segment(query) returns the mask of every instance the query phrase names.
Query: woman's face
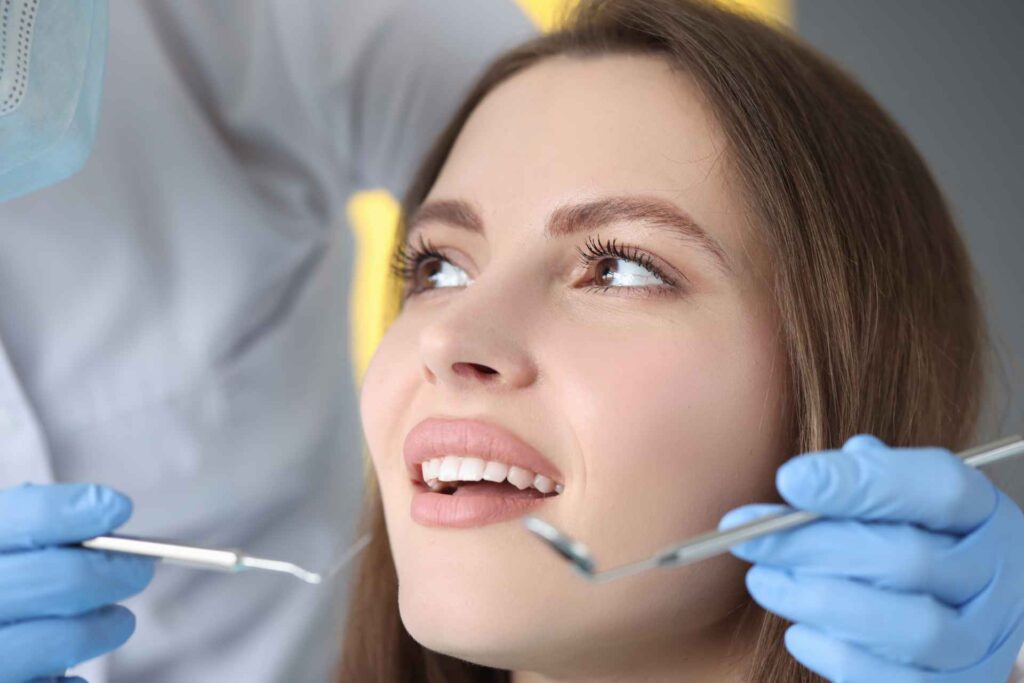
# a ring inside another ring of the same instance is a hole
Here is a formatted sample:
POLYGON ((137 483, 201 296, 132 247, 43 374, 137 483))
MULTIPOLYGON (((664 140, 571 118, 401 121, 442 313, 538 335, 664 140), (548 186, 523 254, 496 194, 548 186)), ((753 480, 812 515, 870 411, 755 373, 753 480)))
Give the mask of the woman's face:
POLYGON ((741 563, 728 555, 687 568, 655 571, 606 584, 590 584, 523 528, 521 514, 535 514, 589 545, 600 567, 608 569, 715 526, 724 512, 746 502, 774 499, 773 471, 784 458, 784 366, 772 303, 757 276, 751 225, 725 158, 725 139, 704 99, 689 78, 654 57, 621 55, 596 58, 553 58, 523 71, 489 94, 468 121, 409 232, 409 244, 436 252, 421 258, 402 312, 386 334, 365 377, 360 410, 379 483, 398 578, 401 617, 414 639, 437 652, 504 669, 559 673, 606 670, 673 652, 711 653, 744 595, 741 563), (524 450, 486 430, 490 425, 512 434, 542 459, 523 462, 563 486, 561 493, 523 503, 508 482, 488 500, 478 497, 488 486, 463 486, 463 496, 432 493, 412 476, 405 457, 473 456, 515 463, 524 450))

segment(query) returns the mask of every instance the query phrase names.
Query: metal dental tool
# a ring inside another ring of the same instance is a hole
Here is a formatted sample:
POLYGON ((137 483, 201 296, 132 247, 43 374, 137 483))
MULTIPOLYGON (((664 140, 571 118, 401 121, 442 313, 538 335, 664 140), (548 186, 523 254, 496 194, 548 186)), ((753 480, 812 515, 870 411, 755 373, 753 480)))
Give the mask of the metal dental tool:
POLYGON ((373 536, 365 534, 336 559, 329 569, 322 573, 312 572, 289 562, 252 557, 233 549, 212 549, 151 539, 116 535, 102 536, 81 542, 80 546, 90 549, 153 557, 165 562, 197 568, 234 572, 257 570, 286 573, 311 584, 321 584, 331 578, 368 544, 373 536))
MULTIPOLYGON (((546 543, 570 563, 576 571, 592 582, 605 582, 654 568, 683 566, 725 553, 733 546, 752 539, 805 524, 819 518, 819 514, 807 511, 792 511, 765 516, 726 530, 708 532, 662 550, 648 558, 605 571, 595 571, 594 559, 586 546, 537 517, 528 516, 523 520, 526 528, 546 543)), ((1024 438, 1016 435, 958 453, 967 465, 976 468, 1003 460, 1024 455, 1024 438)))

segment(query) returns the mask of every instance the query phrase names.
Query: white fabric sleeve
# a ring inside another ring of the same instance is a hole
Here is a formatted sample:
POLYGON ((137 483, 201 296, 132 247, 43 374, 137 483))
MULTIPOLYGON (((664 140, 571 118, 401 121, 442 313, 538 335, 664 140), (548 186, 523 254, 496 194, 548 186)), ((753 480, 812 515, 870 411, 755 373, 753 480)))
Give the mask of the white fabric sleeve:
POLYGON ((202 115, 239 161, 248 181, 259 189, 265 200, 291 213, 314 213, 331 225, 341 212, 353 187, 383 187, 401 196, 420 160, 478 74, 500 52, 533 36, 537 31, 513 0, 217 0, 151 0, 142 6, 196 113, 202 115))
POLYGON ((399 196, 404 192, 421 159, 477 77, 491 60, 507 49, 533 36, 536 31, 520 9, 510 0, 488 0, 484 2, 461 0, 411 0, 399 3, 359 55, 353 67, 352 111, 350 121, 352 159, 359 184, 365 187, 384 187, 399 196))

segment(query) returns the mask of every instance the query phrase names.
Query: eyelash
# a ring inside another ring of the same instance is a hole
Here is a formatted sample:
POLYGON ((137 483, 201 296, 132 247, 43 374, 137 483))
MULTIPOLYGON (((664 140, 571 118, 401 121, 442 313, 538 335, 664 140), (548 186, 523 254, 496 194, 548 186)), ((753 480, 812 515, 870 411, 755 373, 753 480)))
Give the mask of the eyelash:
MULTIPOLYGON (((639 288, 625 288, 648 293, 658 293, 654 290, 676 289, 677 285, 676 280, 667 274, 654 263, 650 255, 636 247, 628 245, 622 245, 614 238, 608 242, 604 241, 598 236, 590 236, 586 241, 583 248, 577 248, 581 266, 588 268, 602 259, 611 257, 629 261, 649 271, 665 283, 665 287, 652 286, 639 288)), ((624 289, 605 285, 595 285, 590 288, 604 292, 611 289, 624 289)))
MULTIPOLYGON (((648 270, 664 282, 666 287, 624 288, 644 291, 674 289, 678 286, 675 279, 667 275, 664 270, 655 265, 650 255, 633 246, 622 245, 616 240, 604 241, 598 236, 590 236, 586 241, 583 248, 577 247, 581 267, 588 268, 604 258, 616 258, 632 262, 648 270)), ((420 237, 416 244, 401 244, 394 254, 390 268, 392 274, 405 284, 403 298, 424 290, 413 290, 411 285, 422 263, 429 259, 450 260, 430 242, 420 237)), ((624 289, 605 285, 592 285, 589 289, 603 292, 612 289, 624 289)))
POLYGON ((408 285, 416 275, 419 267, 427 258, 447 259, 441 252, 428 241, 421 237, 416 245, 401 244, 396 251, 392 260, 390 268, 392 274, 401 281, 408 285))

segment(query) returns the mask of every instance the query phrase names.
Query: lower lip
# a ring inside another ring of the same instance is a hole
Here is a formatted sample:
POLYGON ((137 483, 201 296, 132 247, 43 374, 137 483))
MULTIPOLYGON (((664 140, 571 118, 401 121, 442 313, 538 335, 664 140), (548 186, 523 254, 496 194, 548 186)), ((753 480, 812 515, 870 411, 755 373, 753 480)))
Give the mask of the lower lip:
POLYGON ((411 504, 411 516, 414 522, 429 527, 467 528, 482 526, 516 518, 543 504, 549 498, 518 498, 499 496, 482 496, 466 495, 458 496, 436 493, 421 484, 416 484, 411 504))

